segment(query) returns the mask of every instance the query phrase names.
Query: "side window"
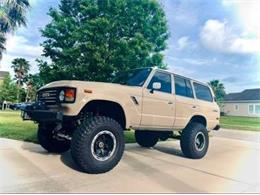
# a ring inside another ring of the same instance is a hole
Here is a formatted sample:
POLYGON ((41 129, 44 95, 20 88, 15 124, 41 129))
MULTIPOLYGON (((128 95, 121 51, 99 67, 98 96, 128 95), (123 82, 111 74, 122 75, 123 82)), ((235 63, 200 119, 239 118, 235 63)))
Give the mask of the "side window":
POLYGON ((171 75, 166 73, 160 72, 156 72, 153 76, 147 88, 150 89, 152 89, 152 86, 154 82, 160 82, 161 84, 161 89, 157 90, 158 91, 164 92, 167 93, 172 93, 171 80, 171 75))
POLYGON ((175 91, 176 95, 177 95, 193 98, 193 93, 190 81, 187 79, 181 77, 175 76, 175 91))
POLYGON ((213 99, 210 89, 206 86, 196 83, 194 83, 194 87, 197 99, 198 99, 211 102, 213 101, 213 99))
POLYGON ((260 114, 260 105, 255 105, 255 114, 260 114))

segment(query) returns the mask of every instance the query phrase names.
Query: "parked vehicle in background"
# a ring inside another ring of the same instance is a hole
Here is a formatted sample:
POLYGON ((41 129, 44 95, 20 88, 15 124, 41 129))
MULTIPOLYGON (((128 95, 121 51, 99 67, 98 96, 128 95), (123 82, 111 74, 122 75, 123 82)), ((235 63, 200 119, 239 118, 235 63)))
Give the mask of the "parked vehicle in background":
POLYGON ((13 103, 15 104, 10 104, 9 108, 13 110, 21 110, 22 108, 28 106, 26 105, 30 105, 30 103, 13 103))
POLYGON ((74 160, 85 172, 92 173, 102 173, 110 170, 115 167, 122 157, 124 149, 124 141, 123 130, 135 129, 135 137, 138 144, 143 147, 152 147, 160 140, 166 140, 172 137, 174 131, 181 132, 180 144, 184 155, 190 158, 197 159, 202 158, 207 152, 209 143, 208 132, 213 129, 218 130, 220 113, 219 108, 214 99, 214 95, 211 89, 207 84, 166 71, 156 68, 143 68, 128 71, 117 74, 112 83, 76 81, 61 81, 53 82, 43 87, 38 91, 37 98, 37 102, 24 108, 22 114, 23 120, 32 120, 38 122, 39 126, 38 133, 38 139, 43 148, 51 152, 64 152, 71 148, 71 153, 74 160))

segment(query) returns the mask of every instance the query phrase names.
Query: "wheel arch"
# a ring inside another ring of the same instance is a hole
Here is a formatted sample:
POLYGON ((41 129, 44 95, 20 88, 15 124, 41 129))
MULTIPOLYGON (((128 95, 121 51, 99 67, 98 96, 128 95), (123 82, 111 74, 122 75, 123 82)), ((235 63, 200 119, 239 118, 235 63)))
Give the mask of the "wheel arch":
POLYGON ((119 103, 111 100, 97 99, 92 99, 84 105, 80 112, 80 113, 87 112, 92 112, 96 115, 105 116, 110 117, 117 121, 121 126, 124 130, 127 126, 127 123, 126 112, 123 106, 119 103))
POLYGON ((203 125, 207 128, 207 121, 206 117, 205 117, 202 115, 195 115, 190 118, 192 119, 190 119, 188 124, 187 125, 190 123, 195 122, 199 123, 203 125))

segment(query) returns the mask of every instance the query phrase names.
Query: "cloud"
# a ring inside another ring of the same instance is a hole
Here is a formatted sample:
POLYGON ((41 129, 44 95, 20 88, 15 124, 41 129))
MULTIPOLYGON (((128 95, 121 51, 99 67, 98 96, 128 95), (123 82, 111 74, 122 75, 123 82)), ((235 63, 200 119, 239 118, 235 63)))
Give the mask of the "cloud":
POLYGON ((240 81, 241 81, 241 79, 237 77, 233 76, 229 76, 222 79, 223 82, 233 83, 236 83, 240 81))
POLYGON ((260 32, 260 25, 259 21, 260 15, 259 9, 260 11, 260 1, 258 0, 222 0, 222 5, 227 8, 232 10, 232 9, 236 11, 237 15, 242 23, 243 26, 246 32, 244 33, 252 33, 256 35, 256 34, 260 32))
POLYGON ((33 6, 34 6, 43 1, 44 0, 29 0, 30 5, 33 6))
POLYGON ((236 34, 232 28, 227 21, 222 22, 218 20, 213 20, 211 19, 206 21, 200 33, 200 39, 205 48, 218 52, 223 53, 237 53, 241 54, 245 53, 252 54, 260 52, 260 38, 250 38, 244 37, 240 34, 236 34))
POLYGON ((6 52, 10 55, 18 55, 26 57, 36 57, 41 55, 43 49, 41 46, 35 45, 31 45, 27 39, 23 36, 15 35, 9 35, 7 36, 6 47, 6 52))
POLYGON ((190 76, 194 75, 194 71, 186 69, 186 68, 176 64, 177 65, 170 65, 169 67, 169 71, 170 71, 176 74, 182 75, 188 77, 192 77, 190 76))
POLYGON ((215 58, 211 59, 197 58, 186 58, 184 57, 180 58, 171 56, 167 56, 169 59, 170 60, 177 63, 182 63, 192 65, 200 66, 207 65, 211 65, 216 63, 217 61, 217 59, 215 58))
POLYGON ((11 71, 11 63, 13 59, 21 57, 24 58, 29 61, 32 66, 31 70, 33 71, 31 72, 36 72, 38 69, 35 63, 35 59, 41 56, 43 48, 41 46, 35 45, 31 45, 27 39, 25 37, 16 35, 8 35, 7 37, 6 46, 6 50, 3 55, 3 59, 0 62, 0 69, 3 70, 11 71))
POLYGON ((179 38, 177 42, 178 44, 178 48, 181 50, 185 48, 187 45, 188 47, 189 42, 188 44, 189 38, 190 37, 184 36, 180 38, 179 38))

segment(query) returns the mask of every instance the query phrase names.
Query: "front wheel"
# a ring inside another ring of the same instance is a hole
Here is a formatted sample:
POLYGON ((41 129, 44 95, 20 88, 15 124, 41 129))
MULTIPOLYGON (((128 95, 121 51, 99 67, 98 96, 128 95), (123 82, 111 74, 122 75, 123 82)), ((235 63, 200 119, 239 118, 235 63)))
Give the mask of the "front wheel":
POLYGON ((124 136, 122 127, 114 120, 110 118, 102 116, 95 116, 97 117, 86 118, 79 126, 75 131, 72 138, 71 149, 71 153, 74 160, 84 172, 91 173, 103 173, 108 171, 114 168, 118 163, 121 159, 123 154, 124 148, 124 136))
POLYGON ((199 159, 205 156, 207 152, 209 143, 208 133, 206 127, 203 125, 199 123, 191 123, 182 131, 181 136, 180 142, 182 151, 185 156, 189 158, 195 159, 199 159))

